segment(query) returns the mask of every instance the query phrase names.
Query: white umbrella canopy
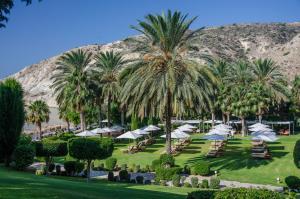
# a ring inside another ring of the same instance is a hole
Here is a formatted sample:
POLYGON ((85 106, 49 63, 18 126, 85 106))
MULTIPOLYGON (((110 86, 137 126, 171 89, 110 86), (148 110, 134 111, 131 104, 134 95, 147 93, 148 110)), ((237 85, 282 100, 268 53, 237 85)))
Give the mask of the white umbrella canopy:
POLYGON ((256 136, 251 139, 254 140, 260 140, 268 142, 274 142, 279 139, 278 137, 274 136, 259 135, 256 136))
POLYGON ((145 131, 156 131, 160 130, 160 128, 154 125, 149 125, 145 127, 142 129, 145 131))
POLYGON ((213 127, 216 129, 231 129, 233 128, 229 125, 223 124, 219 124, 213 127))
POLYGON ((108 119, 106 119, 104 120, 100 121, 103 123, 108 123, 108 119))
POLYGON ((264 135, 269 136, 276 136, 276 133, 271 131, 255 131, 257 132, 252 132, 251 135, 252 136, 264 135))
POLYGON ((87 130, 84 131, 80 133, 76 134, 74 135, 76 136, 85 137, 96 136, 97 134, 87 130))
POLYGON ((177 128, 191 129, 195 129, 198 128, 194 126, 189 124, 184 124, 186 125, 183 125, 177 128))
POLYGON ((193 129, 185 127, 178 127, 178 130, 185 132, 193 132, 193 129))
POLYGON ((256 126, 258 127, 252 127, 248 129, 253 132, 260 131, 266 131, 273 132, 273 129, 266 127, 260 126, 262 127, 256 126))
POLYGON ((138 129, 131 131, 131 132, 141 135, 147 135, 151 132, 146 131, 142 129, 138 129))
POLYGON ((131 131, 129 131, 117 137, 117 139, 134 139, 134 140, 138 138, 142 137, 142 135, 140 135, 131 131))
POLYGON ((228 131, 220 131, 216 129, 213 129, 211 130, 207 133, 204 135, 220 135, 225 136, 230 134, 230 132, 228 131))
POLYGON ((103 132, 103 128, 97 128, 90 131, 94 133, 97 134, 102 134, 103 132))
MULTIPOLYGON (((183 132, 179 131, 176 131, 176 130, 172 132, 171 135, 171 139, 181 139, 191 137, 189 135, 183 132)), ((163 135, 160 137, 165 138, 166 138, 166 135, 163 135)))
MULTIPOLYGON (((217 124, 221 124, 223 122, 220 120, 214 120, 214 123, 217 124)), ((203 123, 207 123, 212 124, 212 120, 206 120, 208 121, 204 121, 203 123)))
POLYGON ((260 127, 269 127, 269 125, 264 124, 260 123, 256 123, 254 124, 249 126, 249 128, 260 127))
POLYGON ((225 136, 216 134, 212 134, 210 135, 206 135, 202 138, 204 139, 211 140, 226 140, 225 136))

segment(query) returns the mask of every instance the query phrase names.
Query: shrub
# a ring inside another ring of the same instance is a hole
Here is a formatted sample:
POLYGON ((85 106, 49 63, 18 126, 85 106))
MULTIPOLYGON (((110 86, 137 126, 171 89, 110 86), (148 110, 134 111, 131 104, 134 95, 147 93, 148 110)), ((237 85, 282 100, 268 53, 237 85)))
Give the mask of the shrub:
POLYGON ((190 175, 191 171, 190 166, 188 165, 184 165, 183 169, 183 173, 186 174, 190 175))
POLYGON ((208 187, 209 189, 209 184, 207 179, 203 179, 201 184, 201 188, 207 189, 208 187))
POLYGON ((155 170, 161 166, 160 164, 160 160, 158 159, 156 159, 152 161, 151 168, 152 166, 152 171, 157 171, 155 170))
POLYGON ((136 182, 139 184, 143 184, 144 178, 143 176, 137 176, 136 178, 136 182))
POLYGON ((175 174, 174 176, 173 174, 172 181, 173 186, 178 187, 180 186, 180 180, 181 176, 179 174, 175 174))
POLYGON ((196 190, 198 191, 194 191, 190 193, 188 193, 187 199, 214 199, 214 196, 216 191, 214 190, 196 190))
POLYGON ((145 166, 145 171, 148 172, 150 172, 150 166, 148 165, 145 166))
POLYGON ((74 133, 70 132, 64 132, 66 133, 62 133, 58 135, 58 137, 60 140, 67 141, 70 139, 75 137, 74 133))
POLYGON ((108 181, 114 181, 114 173, 111 171, 109 171, 108 174, 108 181))
POLYGON ((169 154, 162 154, 160 157, 160 165, 162 166, 169 167, 173 167, 175 164, 175 160, 173 156, 169 154))
POLYGON ((127 164, 122 164, 121 166, 121 170, 126 170, 127 168, 127 164))
POLYGON ((199 181, 197 177, 192 177, 191 180, 191 184, 193 188, 197 188, 198 186, 198 181, 199 181))
POLYGON ((28 145, 18 145, 15 150, 14 153, 14 158, 16 169, 21 170, 25 169, 25 168, 33 163, 35 154, 34 148, 30 144, 28 145))
POLYGON ((120 181, 129 181, 129 175, 127 170, 122 170, 120 171, 119 172, 119 177, 120 181))
POLYGON ((271 191, 270 190, 260 189, 256 189, 238 188, 232 188, 228 189, 223 189, 225 190, 215 192, 215 199, 234 198, 240 198, 259 199, 282 199, 284 198, 280 193, 271 191))
POLYGON ((208 162, 202 161, 200 161, 192 167, 191 173, 194 175, 198 175, 205 176, 209 175, 210 171, 210 166, 208 162))
POLYGON ((157 168, 156 171, 156 179, 157 181, 162 180, 171 180, 174 175, 176 174, 180 174, 182 170, 180 167, 175 167, 171 168, 157 168))
POLYGON ((165 180, 160 180, 159 182, 161 186, 166 186, 167 185, 167 181, 165 180))
POLYGON ((113 157, 106 159, 105 164, 107 169, 110 170, 114 170, 115 166, 116 166, 117 160, 116 158, 111 158, 113 157))
POLYGON ((60 165, 56 165, 55 168, 57 175, 60 175, 61 173, 61 166, 60 165))
POLYGON ((64 163, 64 167, 66 171, 66 174, 72 176, 75 174, 76 168, 76 161, 67 161, 65 162, 64 163))
POLYGON ((134 168, 134 172, 136 173, 140 172, 140 165, 136 165, 134 168))
POLYGON ((53 172, 55 168, 55 164, 54 163, 50 163, 48 169, 49 172, 53 172))
POLYGON ((210 180, 210 188, 213 189, 219 189, 220 187, 220 179, 216 177, 212 177, 210 180))
POLYGON ((85 165, 84 164, 84 163, 77 161, 76 160, 75 169, 76 174, 77 173, 81 173, 83 170, 85 165))
POLYGON ((299 167, 300 169, 300 140, 296 140, 298 141, 296 142, 294 147, 293 154, 294 163, 298 169, 299 167))
POLYGON ((185 182, 184 185, 184 187, 190 188, 191 186, 192 185, 188 182, 185 182))
POLYGON ((294 176, 289 176, 285 178, 285 182, 290 189, 299 189, 300 187, 300 179, 298 177, 294 176))

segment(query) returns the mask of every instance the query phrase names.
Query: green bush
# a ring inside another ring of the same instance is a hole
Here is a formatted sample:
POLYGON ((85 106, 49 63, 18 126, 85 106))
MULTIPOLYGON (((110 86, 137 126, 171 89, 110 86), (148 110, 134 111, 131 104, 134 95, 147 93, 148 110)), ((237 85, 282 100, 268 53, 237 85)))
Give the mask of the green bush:
POLYGON ((216 177, 212 177, 210 180, 210 188, 213 189, 219 189, 220 187, 220 179, 216 177))
POLYGON ((117 159, 115 158, 111 158, 113 157, 106 159, 105 164, 107 169, 112 171, 112 169, 113 171, 117 163, 117 159))
POLYGON ((214 196, 216 191, 214 190, 196 190, 198 191, 194 191, 190 193, 188 193, 187 199, 214 199, 214 196))
POLYGON ((111 171, 109 171, 108 174, 108 181, 114 181, 114 173, 111 171))
POLYGON ((32 138, 28 135, 23 134, 21 135, 20 136, 18 141, 18 145, 28 145, 32 144, 32 138))
POLYGON ((150 172, 150 167, 151 166, 147 165, 145 167, 146 172, 150 172))
POLYGON ((61 166, 60 165, 56 165, 55 168, 57 176, 58 175, 62 174, 61 173, 61 166))
POLYGON ((181 176, 179 174, 175 174, 174 176, 173 174, 172 181, 173 186, 178 187, 180 186, 180 182, 181 176))
POLYGON ((121 170, 126 170, 127 168, 127 164, 122 164, 121 166, 121 170))
POLYGON ((64 167, 66 171, 66 174, 70 176, 73 176, 75 174, 76 170, 76 161, 68 161, 64 162, 64 167))
POLYGON ((296 140, 298 141, 296 142, 294 147, 293 154, 294 163, 298 169, 299 167, 300 169, 300 140, 296 140))
POLYGON ((14 158, 16 169, 21 170, 25 169, 25 168, 33 163, 34 159, 35 153, 34 149, 31 144, 27 145, 23 144, 25 145, 18 145, 15 150, 14 153, 14 158))
POLYGON ((76 160, 75 168, 75 172, 78 173, 82 172, 84 168, 85 164, 81 162, 77 161, 76 160))
POLYGON ((200 161, 196 163, 192 168, 191 172, 193 175, 197 175, 206 176, 210 174, 210 166, 208 162, 202 161, 200 161))
POLYGON ((191 173, 191 169, 189 165, 184 165, 183 169, 183 173, 186 174, 190 175, 191 173))
POLYGON ((189 188, 192 187, 190 183, 189 182, 185 182, 184 184, 184 188, 185 187, 189 188))
POLYGON ((47 139, 42 140, 44 141, 37 142, 35 143, 36 149, 36 156, 41 157, 49 157, 66 156, 68 153, 67 142, 58 140, 55 141, 47 139))
POLYGON ((48 170, 50 173, 54 171, 55 167, 55 164, 54 163, 50 163, 48 169, 48 170))
POLYGON ((191 184, 193 188, 198 188, 198 181, 199 181, 197 177, 191 177, 191 184))
POLYGON ((166 186, 167 185, 167 181, 165 180, 160 180, 159 182, 161 186, 166 186))
POLYGON ((290 189, 299 189, 300 187, 300 179, 296 176, 289 176, 285 178, 285 181, 287 185, 290 189))
POLYGON ((119 171, 119 177, 120 181, 127 181, 125 182, 129 181, 129 177, 130 177, 127 170, 126 169, 124 170, 119 171))
POLYGON ((160 160, 158 159, 154 159, 156 160, 153 160, 151 165, 152 169, 152 171, 154 171, 161 166, 160 160))
POLYGON ((159 161, 160 159, 160 165, 162 166, 169 167, 173 167, 175 164, 175 160, 173 156, 169 154, 163 154, 161 155, 159 161))
POLYGON ((136 182, 139 184, 143 184, 144 178, 143 176, 137 176, 136 178, 136 182))
POLYGON ((58 137, 60 140, 67 141, 70 139, 75 137, 74 133, 70 132, 64 132, 66 133, 62 133, 58 135, 58 137))
POLYGON ((165 168, 161 167, 163 168, 157 168, 156 171, 156 181, 165 180, 171 180, 174 175, 176 174, 180 174, 182 170, 182 168, 178 167, 169 168, 165 168))
POLYGON ((262 189, 256 189, 238 188, 231 188, 229 189, 225 189, 221 191, 217 191, 215 194, 215 199, 238 198, 260 199, 282 199, 284 198, 280 193, 268 190, 262 189))
POLYGON ((201 184, 201 188, 202 188, 206 189, 209 188, 209 183, 207 179, 203 179, 201 184))

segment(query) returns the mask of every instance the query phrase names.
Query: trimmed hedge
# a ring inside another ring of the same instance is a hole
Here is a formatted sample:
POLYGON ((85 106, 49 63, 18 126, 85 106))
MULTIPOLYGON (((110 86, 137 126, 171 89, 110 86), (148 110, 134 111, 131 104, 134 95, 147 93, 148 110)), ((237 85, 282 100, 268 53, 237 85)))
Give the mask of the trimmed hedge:
POLYGON ((294 147, 293 154, 294 163, 297 168, 300 168, 300 140, 296 140, 298 141, 296 142, 294 147))
POLYGON ((175 160, 173 156, 174 155, 167 154, 163 154, 161 155, 159 161, 160 159, 160 165, 163 166, 173 167, 175 164, 175 160))
POLYGON ((21 170, 23 170, 28 166, 33 163, 34 159, 35 153, 34 149, 32 145, 18 145, 15 150, 14 153, 14 157, 15 165, 16 169, 21 170))
POLYGON ((210 188, 213 189, 219 189, 220 187, 220 179, 216 177, 212 177, 210 180, 210 188))
POLYGON ((256 189, 236 188, 227 188, 229 189, 219 190, 202 190, 194 191, 190 193, 188 193, 187 199, 245 199, 284 199, 284 197, 282 194, 268 190, 262 189, 256 189))
POLYGON ((44 139, 43 141, 37 142, 35 143, 36 149, 36 156, 41 157, 51 157, 62 156, 66 156, 68 153, 67 142, 58 140, 54 141, 52 140, 44 139))
POLYGON ((300 179, 296 176, 289 176, 285 178, 285 181, 287 185, 290 189, 299 189, 300 187, 300 179))
POLYGON ((129 181, 130 179, 130 175, 129 175, 127 170, 124 169, 124 170, 119 171, 119 177, 120 181, 129 181))
POLYGON ((180 186, 180 182, 181 176, 179 174, 175 174, 174 176, 173 174, 172 181, 173 186, 178 187, 180 186))
POLYGON ((179 167, 165 168, 161 167, 163 168, 157 168, 156 171, 156 178, 155 176, 156 181, 165 180, 172 180, 172 177, 176 174, 180 174, 182 170, 183 169, 179 167))
POLYGON ((192 167, 191 172, 193 175, 197 175, 206 176, 210 174, 210 166, 208 162, 203 161, 199 161, 192 167))

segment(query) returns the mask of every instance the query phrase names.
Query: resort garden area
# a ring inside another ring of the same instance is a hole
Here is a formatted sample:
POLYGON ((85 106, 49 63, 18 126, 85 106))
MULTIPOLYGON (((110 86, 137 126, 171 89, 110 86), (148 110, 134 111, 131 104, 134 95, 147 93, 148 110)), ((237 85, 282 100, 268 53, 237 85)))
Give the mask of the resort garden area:
POLYGON ((67 52, 58 59, 51 87, 54 91, 59 110, 59 117, 67 123, 66 127, 48 128, 43 127, 49 119, 50 109, 44 100, 37 100, 25 105, 22 86, 14 79, 7 79, 0 83, 0 198, 40 198, 78 198, 188 198, 192 199, 205 198, 295 198, 300 188, 300 138, 298 121, 300 109, 300 77, 288 83, 281 73, 277 64, 270 59, 233 60, 203 55, 205 65, 186 58, 185 54, 192 45, 194 37, 201 35, 201 30, 190 31, 190 26, 196 18, 192 18, 179 12, 168 12, 162 15, 148 15, 131 28, 143 34, 137 42, 141 45, 136 50, 141 54, 134 60, 128 60, 122 52, 114 51, 101 52, 97 55, 81 50, 67 52), (21 132, 25 122, 36 125, 37 131, 29 135, 21 132))

